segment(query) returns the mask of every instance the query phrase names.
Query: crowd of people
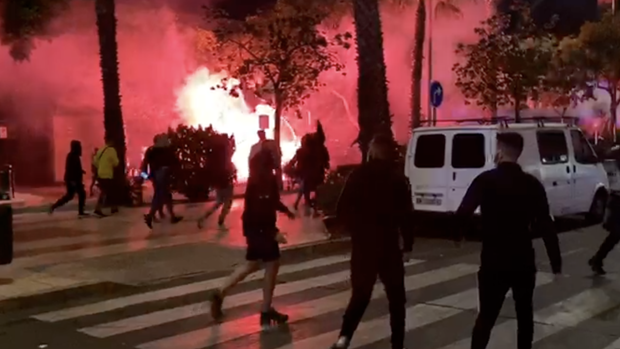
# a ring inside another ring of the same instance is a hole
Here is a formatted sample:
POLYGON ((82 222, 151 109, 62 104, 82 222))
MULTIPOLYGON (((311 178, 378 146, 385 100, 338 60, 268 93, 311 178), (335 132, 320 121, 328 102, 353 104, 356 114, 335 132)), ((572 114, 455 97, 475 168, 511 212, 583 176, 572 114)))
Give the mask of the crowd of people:
MULTIPOLYGON (((534 335, 533 300, 537 271, 532 241, 533 235, 542 235, 553 273, 559 277, 562 272, 562 257, 559 243, 544 187, 535 177, 523 171, 518 162, 525 142, 519 133, 502 132, 497 137, 496 167, 481 174, 474 179, 452 219, 456 242, 460 244, 475 211, 480 208, 482 246, 478 276, 479 306, 471 341, 471 349, 486 349, 506 295, 511 290, 515 301, 518 349, 531 349, 534 335)), ((392 349, 404 349, 406 301, 404 262, 410 259, 414 241, 413 230, 414 217, 409 182, 393 160, 394 140, 378 134, 370 143, 368 159, 349 175, 338 202, 337 216, 351 237, 351 297, 344 314, 340 334, 331 348, 344 349, 348 347, 370 301, 377 277, 384 284, 389 305, 392 349)), ((226 297, 237 284, 261 267, 265 269, 260 325, 265 329, 288 321, 288 315, 276 311, 272 304, 280 262, 279 244, 287 242, 277 226, 277 212, 285 213, 292 220, 297 216, 281 200, 280 154, 259 130, 259 142, 252 148, 242 218, 242 228, 247 244, 245 260, 209 297, 212 317, 219 322, 223 317, 223 304, 226 297)), ((145 216, 145 223, 151 228, 157 213, 164 218, 163 207, 166 206, 173 223, 182 219, 174 214, 170 189, 170 174, 179 164, 166 135, 155 136, 153 145, 147 152, 141 169, 153 183, 155 193, 150 210, 145 216)), ((324 145, 325 138, 322 131, 305 136, 294 158, 285 168, 285 172, 299 180, 300 188, 294 209, 304 197, 308 212, 316 209, 311 195, 322 182, 329 164, 329 155, 324 145)), ((221 207, 218 223, 223 225, 231 204, 234 181, 231 152, 226 154, 212 184, 216 192, 217 202, 198 221, 199 226, 221 207)), ((85 195, 80 142, 72 141, 66 164, 66 195, 51 207, 51 211, 78 195, 80 216, 84 215, 85 195)), ((119 160, 110 141, 94 155, 93 163, 99 185, 102 191, 95 213, 101 215, 106 198, 114 191, 112 177, 119 160)), ((604 274, 603 260, 620 240, 620 199, 612 194, 609 213, 604 226, 610 233, 597 253, 589 262, 595 274, 604 274)))

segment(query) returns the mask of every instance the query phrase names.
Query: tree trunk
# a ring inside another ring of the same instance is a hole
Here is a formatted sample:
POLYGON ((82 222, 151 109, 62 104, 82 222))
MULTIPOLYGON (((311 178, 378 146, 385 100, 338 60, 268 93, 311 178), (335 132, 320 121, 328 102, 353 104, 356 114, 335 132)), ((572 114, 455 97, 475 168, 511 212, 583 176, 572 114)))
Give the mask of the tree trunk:
MULTIPOLYGON (((115 0, 95 0, 96 20, 99 42, 100 64, 102 79, 104 101, 104 126, 106 138, 112 139, 120 161, 115 177, 124 184, 126 181, 125 169, 126 165, 126 146, 123 117, 121 107, 120 84, 118 64, 118 48, 116 38, 116 27, 117 23, 115 13, 115 0)), ((126 190, 126 195, 119 195, 124 202, 129 196, 129 186, 123 185, 126 190)))
POLYGON ((418 0, 418 4, 416 14, 416 21, 415 44, 413 54, 412 84, 411 91, 411 128, 414 129, 421 126, 421 90, 423 66, 424 57, 423 56, 426 24, 426 15, 425 0, 418 0))
POLYGON ((376 133, 385 133, 392 136, 390 111, 388 99, 386 71, 384 56, 381 20, 378 0, 354 0, 354 15, 356 35, 358 71, 358 114, 359 134, 357 139, 362 155, 362 161, 366 161, 369 143, 376 133))

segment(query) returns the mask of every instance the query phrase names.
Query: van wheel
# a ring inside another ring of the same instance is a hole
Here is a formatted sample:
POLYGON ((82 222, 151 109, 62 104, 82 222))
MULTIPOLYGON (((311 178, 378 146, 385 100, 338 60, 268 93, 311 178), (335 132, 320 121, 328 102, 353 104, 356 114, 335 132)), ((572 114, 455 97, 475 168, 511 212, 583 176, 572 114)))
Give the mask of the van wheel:
POLYGON ((589 211, 586 216, 586 222, 589 224, 597 224, 601 223, 604 219, 607 201, 607 194, 603 191, 598 191, 595 195, 589 211))

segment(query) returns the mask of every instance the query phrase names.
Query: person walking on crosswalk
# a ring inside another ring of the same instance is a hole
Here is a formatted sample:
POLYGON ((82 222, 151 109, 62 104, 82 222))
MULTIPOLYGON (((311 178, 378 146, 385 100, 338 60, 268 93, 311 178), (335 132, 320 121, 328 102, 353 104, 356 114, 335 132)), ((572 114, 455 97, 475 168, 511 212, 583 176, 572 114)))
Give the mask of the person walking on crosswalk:
POLYGON ((536 271, 535 254, 532 243, 535 231, 541 233, 546 247, 553 273, 557 275, 561 274, 562 262, 558 238, 555 231, 544 187, 535 177, 524 172, 517 162, 522 152, 524 144, 522 136, 516 133, 504 132, 497 135, 496 168, 482 173, 474 179, 467 191, 455 215, 455 231, 459 233, 457 238, 461 240, 463 236, 463 227, 479 206, 480 208, 482 228, 482 247, 478 277, 479 303, 479 313, 473 329, 471 344, 471 349, 485 349, 507 293, 511 288, 515 304, 518 332, 517 349, 531 349, 534 329, 533 314, 533 294, 536 282, 536 271))
POLYGON ((211 314, 216 321, 220 320, 223 316, 222 307, 224 299, 230 290, 249 275, 259 270, 262 262, 265 269, 263 292, 263 299, 260 317, 260 325, 265 331, 273 325, 288 322, 288 316, 275 310, 272 305, 273 295, 280 263, 279 262, 280 256, 279 243, 286 243, 285 239, 276 226, 278 211, 286 214, 292 220, 296 216, 280 201, 279 183, 274 173, 277 164, 270 149, 264 149, 254 154, 250 162, 250 173, 245 194, 244 209, 242 216, 243 232, 247 242, 246 262, 238 267, 223 285, 210 295, 211 307, 211 314))
POLYGON ((406 312, 405 308, 406 298, 404 280, 404 262, 409 260, 413 244, 413 233, 410 220, 413 210, 409 186, 406 178, 396 168, 393 156, 395 145, 392 139, 386 136, 376 136, 371 143, 368 162, 352 172, 348 178, 338 203, 337 219, 342 221, 351 238, 352 249, 351 256, 351 278, 352 294, 347 308, 345 312, 339 337, 332 348, 337 349, 348 348, 352 338, 370 302, 377 276, 384 284, 389 305, 391 332, 391 344, 393 349, 403 349, 404 341, 406 312))
MULTIPOLYGON (((603 227, 608 232, 608 236, 604 240, 595 254, 588 262, 589 265, 595 275, 601 276, 606 274, 604 267, 604 261, 608 255, 620 241, 620 192, 613 192, 609 195, 603 227)), ((615 158, 616 166, 620 169, 620 146, 615 146, 609 151, 609 155, 615 158)))

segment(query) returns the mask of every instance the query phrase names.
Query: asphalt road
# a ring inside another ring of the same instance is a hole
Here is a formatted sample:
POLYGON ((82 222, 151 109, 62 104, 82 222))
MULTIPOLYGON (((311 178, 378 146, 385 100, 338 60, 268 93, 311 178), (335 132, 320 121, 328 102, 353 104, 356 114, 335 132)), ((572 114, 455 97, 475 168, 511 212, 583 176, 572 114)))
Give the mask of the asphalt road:
MULTIPOLYGON (((323 256, 283 266, 274 304, 280 310, 290 315, 290 325, 267 332, 260 331, 257 314, 262 296, 260 280, 254 279, 240 285, 225 301, 226 320, 218 325, 211 320, 206 300, 208 292, 221 282, 221 275, 196 275, 132 289, 120 294, 102 294, 55 304, 37 304, 33 307, 0 313, 0 347, 15 349, 50 348, 68 349, 79 348, 102 349, 136 348, 145 349, 201 349, 205 348, 232 349, 258 348, 263 349, 295 348, 308 349, 328 348, 337 337, 342 315, 350 293, 348 279, 348 256, 344 255, 323 256)), ((539 263, 538 284, 535 295, 536 326, 535 349, 619 349, 620 325, 620 294, 617 274, 620 269, 620 258, 613 255, 608 263, 610 274, 603 278, 593 278, 585 263, 604 235, 597 227, 561 235, 566 276, 557 282, 551 277, 544 249, 540 241, 536 242, 539 263)), ((479 244, 472 241, 457 249, 448 241, 422 239, 416 246, 413 260, 406 266, 407 310, 407 347, 421 349, 468 349, 471 330, 477 307, 476 278, 479 244)), ((382 286, 378 286, 351 348, 377 349, 388 347, 390 334, 387 305, 382 286)), ((515 324, 512 299, 508 296, 488 349, 515 348, 515 324)))

